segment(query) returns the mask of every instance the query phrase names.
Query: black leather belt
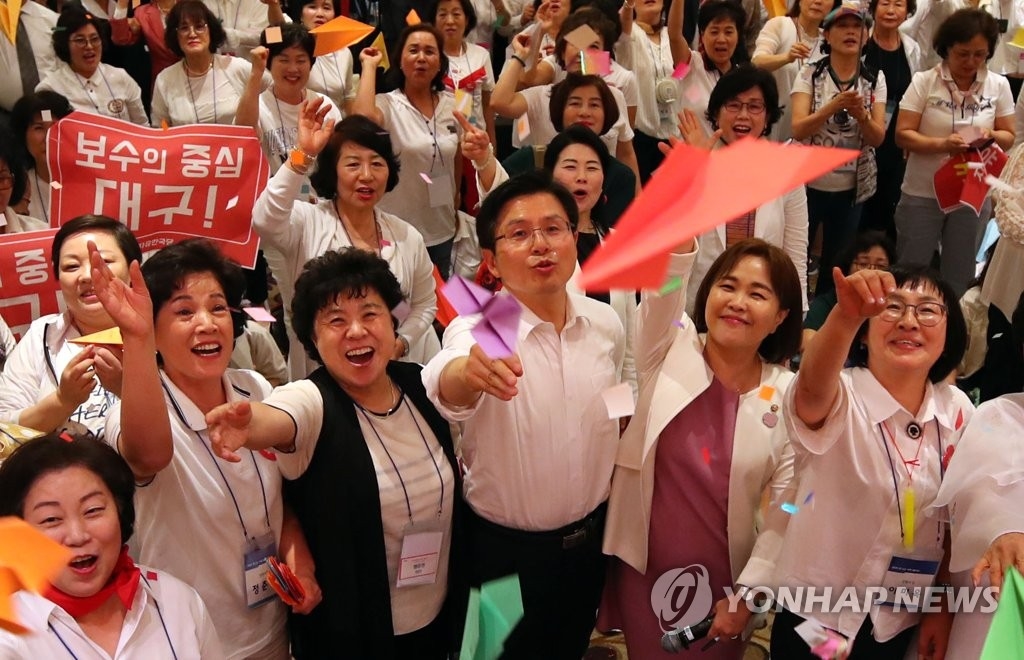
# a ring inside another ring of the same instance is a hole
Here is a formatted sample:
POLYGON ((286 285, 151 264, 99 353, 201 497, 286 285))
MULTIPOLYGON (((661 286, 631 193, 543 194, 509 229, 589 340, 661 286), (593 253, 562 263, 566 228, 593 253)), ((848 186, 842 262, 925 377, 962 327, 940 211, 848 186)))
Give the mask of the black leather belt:
POLYGON ((580 546, 589 541, 600 538, 603 533, 607 510, 607 502, 601 504, 593 511, 582 519, 557 529, 548 531, 533 531, 510 528, 490 521, 473 512, 475 517, 482 526, 505 535, 526 541, 535 542, 558 542, 563 550, 569 550, 580 546))

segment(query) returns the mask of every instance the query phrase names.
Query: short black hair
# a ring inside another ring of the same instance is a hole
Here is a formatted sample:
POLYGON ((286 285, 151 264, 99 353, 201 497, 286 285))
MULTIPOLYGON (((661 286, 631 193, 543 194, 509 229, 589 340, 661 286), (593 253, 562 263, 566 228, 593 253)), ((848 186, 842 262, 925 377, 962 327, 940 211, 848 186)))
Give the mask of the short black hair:
MULTIPOLYGON (((730 60, 734 66, 750 62, 750 56, 747 51, 745 38, 747 14, 743 7, 735 0, 707 0, 700 5, 697 18, 698 30, 701 35, 713 21, 725 19, 734 22, 737 32, 737 43, 732 56, 730 60)), ((701 52, 705 65, 709 70, 713 67, 706 53, 701 52)))
POLYGON ((391 66, 388 72, 388 82, 392 89, 403 89, 405 84, 405 76, 401 69, 402 54, 406 43, 410 36, 418 32, 426 32, 434 36, 437 44, 440 63, 439 71, 432 80, 430 87, 433 92, 442 92, 446 89, 444 78, 448 73, 449 65, 448 58, 444 51, 444 39, 438 29, 431 23, 420 23, 413 25, 409 25, 402 31, 389 56, 391 66))
MULTIPOLYGON (((552 173, 562 151, 574 144, 579 144, 589 147, 597 154, 603 172, 607 174, 612 164, 612 157, 603 141, 588 127, 578 124, 573 124, 556 135, 548 145, 544 154, 544 168, 552 173)), ((602 235, 606 234, 610 228, 610 223, 604 221, 602 214, 604 203, 603 194, 591 212, 591 220, 598 232, 602 235)))
POLYGON ((59 59, 66 63, 70 63, 70 39, 73 34, 88 25, 94 25, 102 42, 102 47, 105 51, 109 42, 108 23, 96 17, 79 4, 66 4, 60 13, 51 37, 54 52, 59 59))
MULTIPOLYGON (((323 365, 323 361, 316 347, 315 332, 316 315, 340 296, 365 297, 368 291, 376 291, 390 310, 394 310, 404 299, 400 284, 386 261, 374 253, 351 247, 335 251, 329 251, 307 262, 296 281, 291 310, 291 320, 294 333, 311 359, 323 365)), ((398 328, 398 321, 392 313, 393 327, 398 328)))
POLYGON ((214 53, 227 41, 227 35, 218 17, 200 0, 181 0, 172 7, 166 18, 165 37, 165 46, 180 58, 185 57, 180 45, 178 35, 178 28, 183 25, 188 24, 195 26, 205 23, 208 29, 209 39, 209 52, 214 53))
POLYGON ((102 215, 89 214, 76 217, 63 224, 54 236, 51 246, 51 263, 54 275, 59 277, 59 270, 60 252, 64 243, 73 235, 83 232, 103 232, 109 234, 113 237, 126 261, 129 265, 133 261, 142 262, 142 251, 133 233, 124 223, 110 217, 102 215))
POLYGON ((572 92, 581 87, 592 86, 596 88, 601 99, 604 111, 604 122, 599 135, 607 133, 619 119, 620 115, 618 104, 607 83, 599 75, 574 73, 569 72, 562 81, 552 86, 549 104, 550 119, 556 131, 562 131, 564 127, 564 112, 572 92))
POLYGON ((748 64, 743 64, 732 68, 721 77, 711 92, 705 116, 714 128, 718 128, 717 117, 722 107, 730 100, 755 87, 760 88, 766 104, 766 123, 763 135, 767 135, 774 124, 781 119, 783 112, 779 102, 778 88, 773 74, 761 68, 748 64))
MULTIPOLYGON (((940 295, 942 304, 946 307, 946 334, 943 351, 928 373, 928 380, 934 384, 942 381, 958 366, 966 350, 968 341, 968 333, 965 319, 956 294, 952 288, 936 271, 925 265, 915 265, 904 267, 895 267, 892 272, 897 288, 916 288, 923 285, 934 288, 940 295)), ((857 367, 868 367, 868 350, 864 339, 868 330, 870 318, 860 326, 849 350, 849 363, 857 367)))
MULTIPOLYGON (((295 23, 302 24, 302 12, 306 6, 316 4, 315 0, 292 0, 285 3, 285 12, 295 23)), ((342 15, 340 0, 331 0, 335 18, 342 15)))
POLYGON ((608 19, 606 15, 598 8, 591 6, 585 6, 569 14, 564 20, 557 33, 554 53, 560 66, 565 70, 566 37, 581 26, 589 26, 601 37, 604 50, 611 52, 621 33, 621 25, 608 19))
POLYGON ((724 251, 712 264, 700 284, 695 298, 693 320, 696 331, 703 333, 709 331, 705 315, 707 301, 713 286, 730 273, 746 257, 760 258, 766 263, 771 280, 770 284, 779 302, 779 310, 788 312, 776 330, 763 339, 757 353, 767 362, 780 365, 799 351, 802 337, 803 313, 802 304, 803 300, 802 289, 797 271, 791 257, 780 248, 759 238, 749 238, 739 242, 724 251))
POLYGON ((152 301, 155 320, 163 306, 169 301, 176 290, 181 287, 188 276, 199 273, 210 273, 218 282, 222 288, 231 312, 235 339, 242 334, 246 321, 246 315, 241 309, 245 288, 245 278, 240 266, 223 255, 214 243, 204 238, 190 238, 163 248, 148 258, 142 266, 142 272, 152 301))
POLYGON ((65 433, 50 433, 21 445, 0 466, 0 516, 16 516, 24 519, 26 497, 36 482, 45 475, 70 468, 81 467, 95 474, 110 490, 117 508, 122 543, 127 543, 133 533, 135 520, 134 494, 135 482, 131 469, 122 457, 111 446, 89 434, 82 435, 65 433))
MULTIPOLYGON (((18 148, 16 138, 6 129, 0 128, 0 163, 6 164, 11 173, 13 180, 9 205, 15 204, 24 197, 28 181, 28 177, 24 164, 24 159, 18 148)), ((0 213, 4 212, 0 208, 0 213)))
MULTIPOLYGON (((913 16, 916 12, 917 8, 917 4, 916 0, 905 0, 907 9, 907 17, 913 16)), ((880 0, 870 0, 868 10, 870 15, 874 16, 877 10, 880 0)))
POLYGON ((332 200, 337 194, 337 167, 343 145, 347 142, 351 142, 375 152, 386 161, 389 172, 385 192, 389 192, 395 188, 399 180, 400 162, 394 151, 389 132, 367 117, 360 115, 349 115, 337 124, 327 144, 317 157, 317 167, 309 176, 311 184, 320 197, 332 200))
POLYGON ((285 23, 280 26, 281 40, 272 44, 267 42, 266 28, 260 33, 260 45, 265 47, 269 50, 267 68, 269 69, 274 58, 279 55, 285 50, 292 47, 297 47, 304 51, 309 56, 311 65, 315 62, 315 37, 299 22, 285 23))
POLYGON ((533 170, 513 177, 501 184, 484 199, 478 212, 476 226, 478 241, 481 248, 494 251, 496 243, 496 231, 500 223, 502 214, 508 204, 517 199, 537 194, 546 193, 553 195, 565 211, 571 230, 575 232, 579 219, 578 208, 574 197, 566 188, 554 180, 548 170, 533 170))
POLYGON ((42 111, 49 111, 54 121, 69 115, 74 110, 67 98, 56 92, 48 90, 44 90, 23 95, 13 106, 10 115, 10 124, 14 140, 22 153, 23 165, 27 171, 35 168, 35 163, 27 148, 26 134, 29 126, 33 124, 37 115, 41 115, 42 111))
POLYGON ((897 260, 897 253, 895 245, 885 232, 877 230, 860 232, 837 256, 836 265, 840 268, 844 275, 849 275, 853 264, 859 254, 866 252, 875 247, 879 247, 885 252, 891 269, 897 260))
MULTIPOLYGON (((463 36, 467 36, 476 28, 478 20, 476 12, 470 0, 458 0, 465 16, 466 24, 463 36)), ((428 17, 427 22, 435 25, 437 13, 439 6, 443 0, 433 0, 430 5, 427 14, 428 17)))
POLYGON ((956 11, 943 21, 935 31, 933 41, 933 48, 940 58, 944 59, 948 57, 950 48, 957 44, 969 42, 980 34, 984 36, 988 45, 987 61, 994 55, 999 36, 999 27, 995 18, 984 10, 969 8, 964 8, 956 11))

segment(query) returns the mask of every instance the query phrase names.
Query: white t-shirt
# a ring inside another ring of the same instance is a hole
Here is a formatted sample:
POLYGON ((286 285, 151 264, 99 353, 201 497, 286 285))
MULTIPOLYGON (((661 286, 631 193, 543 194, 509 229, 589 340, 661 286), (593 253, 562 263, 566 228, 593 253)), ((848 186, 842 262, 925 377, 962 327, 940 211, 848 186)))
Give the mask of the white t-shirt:
MULTIPOLYGON (((219 660, 225 657, 208 610, 195 590, 183 582, 166 573, 139 566, 142 576, 130 608, 126 613, 114 658, 121 660, 146 660, 171 657, 219 660)), ((31 630, 23 636, 0 630, 0 658, 67 658, 71 652, 78 659, 105 659, 111 657, 86 635, 77 622, 61 607, 39 595, 25 591, 19 591, 11 597, 19 620, 31 630)))
MULTIPOLYGON (((34 321, 7 360, 0 382, 0 420, 25 425, 19 420, 22 412, 56 391, 60 378, 68 364, 84 347, 68 341, 82 336, 66 313, 42 316, 34 321)), ((114 394, 104 389, 97 379, 89 396, 58 429, 66 429, 78 432, 87 430, 102 437, 107 417, 117 405, 118 399, 114 394)))
POLYGON ((68 64, 61 62, 36 88, 36 92, 48 90, 64 95, 75 109, 144 125, 150 124, 141 99, 141 89, 124 69, 101 63, 91 77, 87 78, 77 74, 68 64))
MULTIPOLYGON (((918 131, 926 137, 944 137, 970 126, 993 129, 996 117, 1013 116, 1014 104, 1008 81, 1005 77, 982 69, 978 72, 976 82, 966 95, 958 90, 941 64, 931 69, 915 73, 900 103, 900 109, 922 114, 918 131)), ((943 153, 927 154, 910 152, 902 188, 902 193, 921 197, 934 198, 934 174, 948 155, 943 153)))
POLYGON ((689 66, 683 78, 678 81, 679 107, 690 109, 701 121, 708 136, 714 132, 706 116, 710 95, 723 74, 717 68, 707 69, 701 55, 695 50, 691 50, 689 66))
MULTIPOLYGON (((152 124, 159 127, 164 119, 173 126, 201 123, 232 124, 241 97, 250 75, 251 65, 242 59, 223 55, 213 55, 213 67, 203 77, 191 77, 186 75, 184 60, 165 69, 156 78, 152 102, 152 124)), ((270 85, 270 75, 265 73, 263 89, 270 85)))
POLYGON ((466 43, 460 56, 448 56, 449 64, 448 74, 444 77, 446 88, 454 94, 457 87, 472 95, 472 112, 466 116, 472 124, 482 130, 486 130, 485 120, 483 112, 483 92, 491 93, 496 85, 491 61, 490 52, 479 46, 471 43, 466 43))
MULTIPOLYGON (((964 392, 945 384, 928 384, 918 415, 910 415, 865 368, 850 368, 840 374, 838 396, 821 429, 811 430, 795 415, 784 416, 796 452, 800 483, 793 502, 804 502, 811 493, 814 499, 791 518, 778 556, 776 581, 779 585, 816 587, 819 598, 824 587, 832 586, 832 604, 839 600, 845 586, 856 586, 860 603, 865 599, 864 587, 881 587, 892 557, 908 557, 900 530, 910 468, 915 496, 914 558, 938 562, 942 558, 945 514, 930 508, 941 483, 940 463, 974 409, 964 392), (912 421, 923 431, 918 440, 911 439, 906 430, 912 421), (917 459, 916 467, 905 465, 900 456, 917 459)), ((870 612, 875 640, 886 641, 917 622, 921 614, 884 606, 870 612)), ((848 636, 856 635, 868 614, 861 607, 822 612, 820 600, 811 615, 829 628, 848 636)), ((785 408, 792 411, 799 381, 787 390, 785 408)))
POLYGON ((345 102, 354 100, 358 87, 357 82, 358 78, 353 72, 353 60, 351 52, 347 47, 326 55, 318 56, 313 64, 307 85, 307 89, 315 91, 328 97, 344 117, 345 102))
POLYGON ((454 193, 459 182, 455 181, 455 159, 459 148, 460 128, 453 115, 454 95, 449 92, 441 93, 432 117, 427 118, 412 104, 400 89, 376 96, 376 105, 383 115, 383 125, 390 133, 393 147, 401 162, 401 175, 397 186, 380 201, 379 208, 400 217, 418 230, 428 246, 440 244, 455 236, 455 220, 454 193), (422 174, 427 175, 431 182, 427 183, 422 174))
POLYGON ((811 48, 810 56, 805 60, 799 60, 784 65, 773 72, 778 88, 780 103, 784 105, 782 117, 774 126, 771 132, 771 140, 783 142, 792 136, 792 117, 791 104, 788 103, 794 82, 803 65, 821 59, 822 55, 820 48, 823 41, 818 34, 803 34, 802 29, 798 29, 795 19, 787 16, 781 16, 768 19, 757 38, 755 51, 751 59, 761 55, 775 55, 787 53, 799 38, 811 48))
POLYGON ((259 0, 203 0, 210 10, 218 17, 227 36, 226 42, 221 49, 222 54, 236 56, 248 62, 252 48, 258 46, 261 32, 268 24, 267 5, 259 0))
MULTIPOLYGON (((247 608, 244 578, 244 561, 251 539, 269 535, 279 545, 282 521, 281 475, 274 455, 241 450, 241 462, 233 463, 216 459, 210 447, 204 413, 161 372, 173 441, 173 461, 146 484, 140 484, 135 493, 136 531, 129 545, 138 561, 164 570, 194 587, 206 602, 228 659, 252 657, 287 643, 286 607, 276 596, 258 607, 247 608)), ((261 401, 272 389, 259 373, 227 369, 222 380, 228 401, 261 401)), ((116 448, 121 432, 120 405, 107 416, 106 441, 116 448)))
POLYGON ((677 114, 681 108, 678 92, 674 102, 663 104, 657 102, 656 86, 660 80, 672 80, 674 68, 667 28, 663 26, 660 33, 660 44, 655 44, 640 28, 634 28, 628 37, 624 37, 615 44, 616 58, 621 65, 633 72, 637 87, 635 128, 647 135, 661 139, 667 139, 671 136, 678 136, 677 114))
MULTIPOLYGON (((859 123, 851 115, 844 125, 837 124, 833 115, 812 135, 802 142, 809 145, 860 150, 863 142, 859 123)), ((811 79, 818 65, 810 64, 802 69, 793 86, 792 94, 802 93, 811 95, 812 101, 810 112, 815 112, 841 92, 826 68, 818 76, 811 79)), ((807 183, 808 187, 818 190, 834 192, 850 190, 856 188, 856 158, 807 183)), ((875 103, 886 104, 887 92, 884 74, 879 70, 874 86, 862 76, 858 76, 856 86, 864 101, 864 107, 870 115, 875 103)))
MULTIPOLYGON (((361 431, 371 455, 379 488, 394 632, 404 634, 420 629, 435 619, 442 606, 446 593, 455 479, 442 447, 431 431, 429 425, 405 396, 392 415, 383 416, 357 410, 361 431), (436 531, 445 531, 439 557, 437 577, 434 584, 396 587, 404 533, 411 515, 414 523, 437 522, 436 531)), ((263 402, 290 414, 296 425, 296 452, 279 455, 278 459, 287 477, 293 479, 305 473, 316 447, 323 423, 323 401, 320 391, 312 381, 302 380, 278 388, 263 402)))
MULTIPOLYGON (((259 95, 259 127, 257 134, 260 139, 261 146, 270 166, 271 175, 277 171, 288 159, 291 151, 297 143, 299 110, 302 104, 291 104, 281 101, 275 96, 273 86, 259 95)), ((339 123, 343 117, 338 107, 328 99, 324 102, 331 106, 325 117, 325 121, 332 120, 339 123)), ((316 196, 307 180, 297 199, 308 201, 311 195, 316 196)), ((322 96, 318 93, 307 89, 306 100, 311 102, 322 96)))
POLYGON ((28 176, 28 183, 30 190, 29 215, 43 221, 49 226, 49 217, 51 186, 40 178, 36 169, 33 168, 27 172, 28 176))
MULTIPOLYGON (((549 144, 557 134, 550 115, 550 101, 552 85, 542 85, 524 89, 520 91, 527 103, 527 111, 526 115, 530 130, 527 140, 520 140, 517 131, 513 130, 513 146, 518 147, 549 144)), ((619 112, 619 118, 606 133, 600 136, 612 156, 616 155, 618 143, 632 141, 634 134, 629 124, 626 103, 621 91, 614 87, 609 88, 616 101, 619 112)))

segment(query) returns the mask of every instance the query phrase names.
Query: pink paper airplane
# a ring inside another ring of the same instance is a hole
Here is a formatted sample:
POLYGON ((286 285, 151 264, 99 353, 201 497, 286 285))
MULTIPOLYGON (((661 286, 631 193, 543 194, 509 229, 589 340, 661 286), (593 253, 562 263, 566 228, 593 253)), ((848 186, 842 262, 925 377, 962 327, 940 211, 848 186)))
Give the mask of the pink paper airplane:
POLYGON ((485 353, 493 360, 514 355, 517 344, 518 326, 521 313, 521 306, 513 296, 505 294, 494 295, 486 289, 459 276, 453 276, 443 287, 442 292, 447 299, 460 315, 480 314, 481 318, 472 329, 471 333, 485 353))

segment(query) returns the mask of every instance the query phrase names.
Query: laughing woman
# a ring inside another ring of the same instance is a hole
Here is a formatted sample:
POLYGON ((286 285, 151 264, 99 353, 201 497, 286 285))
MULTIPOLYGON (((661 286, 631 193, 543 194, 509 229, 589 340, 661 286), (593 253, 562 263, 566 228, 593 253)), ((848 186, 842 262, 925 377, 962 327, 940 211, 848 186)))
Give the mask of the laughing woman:
POLYGON ((832 602, 806 603, 800 611, 778 610, 772 627, 771 656, 791 659, 817 658, 794 628, 809 616, 852 641, 852 660, 899 660, 904 657, 916 626, 921 620, 918 657, 943 657, 949 622, 948 609, 922 616, 911 610, 875 601, 875 607, 848 609, 834 606, 847 585, 857 585, 856 602, 873 602, 864 591, 864 585, 880 586, 944 584, 949 582, 946 523, 932 507, 958 431, 974 410, 966 394, 944 382, 962 357, 966 344, 966 325, 952 288, 925 268, 898 271, 861 270, 844 278, 837 267, 832 272, 838 302, 814 339, 806 347, 798 376, 786 398, 788 431, 802 464, 799 488, 790 502, 814 501, 791 518, 779 557, 774 585, 832 591, 832 602), (856 366, 842 369, 847 358, 856 366))
MULTIPOLYGON (((228 464, 214 458, 204 415, 217 406, 232 401, 260 400, 272 390, 268 382, 255 372, 228 369, 233 341, 245 320, 238 312, 245 282, 240 267, 224 258, 210 242, 194 238, 163 249, 148 259, 143 269, 131 265, 131 288, 108 275, 95 251, 92 256, 98 297, 119 325, 124 343, 125 370, 133 375, 132 385, 107 419, 106 439, 127 461, 139 487, 135 497, 140 526, 133 547, 141 562, 164 570, 194 586, 208 605, 228 659, 287 660, 286 606, 268 589, 260 588, 268 556, 279 556, 294 568, 294 529, 282 506, 280 465, 266 456, 247 452, 243 462, 228 464)), ((317 603, 319 592, 311 573, 298 572, 308 597, 295 611, 307 612, 317 603)))

